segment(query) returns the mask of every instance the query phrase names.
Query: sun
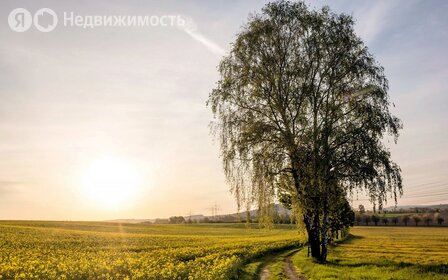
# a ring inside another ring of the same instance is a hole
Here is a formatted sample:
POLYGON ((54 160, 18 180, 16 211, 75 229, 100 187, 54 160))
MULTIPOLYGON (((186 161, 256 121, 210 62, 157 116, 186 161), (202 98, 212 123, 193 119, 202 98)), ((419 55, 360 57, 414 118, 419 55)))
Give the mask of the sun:
POLYGON ((100 206, 104 206, 116 208, 122 206, 136 196, 141 183, 141 177, 135 166, 125 160, 114 158, 102 158, 92 162, 86 169, 83 176, 83 184, 86 194, 92 201, 100 206))

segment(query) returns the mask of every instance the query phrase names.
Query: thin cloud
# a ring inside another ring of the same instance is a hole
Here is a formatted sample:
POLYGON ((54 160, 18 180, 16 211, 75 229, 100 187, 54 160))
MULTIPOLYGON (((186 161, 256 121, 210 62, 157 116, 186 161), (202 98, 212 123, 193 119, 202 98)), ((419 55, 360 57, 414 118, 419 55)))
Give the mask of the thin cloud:
POLYGON ((368 6, 360 10, 355 12, 355 16, 358 20, 356 26, 357 31, 361 36, 367 43, 372 42, 376 39, 377 35, 388 25, 388 16, 390 13, 397 5, 396 1, 378 1, 372 6, 368 6))
POLYGON ((0 181, 0 194, 4 195, 7 194, 11 194, 19 192, 19 191, 16 186, 20 183, 12 181, 11 181, 0 181))
POLYGON ((194 22, 191 18, 184 18, 186 23, 185 25, 179 26, 181 30, 188 34, 188 35, 196 41, 200 43, 208 49, 209 51, 218 56, 224 56, 226 52, 225 51, 224 49, 201 33, 194 22))

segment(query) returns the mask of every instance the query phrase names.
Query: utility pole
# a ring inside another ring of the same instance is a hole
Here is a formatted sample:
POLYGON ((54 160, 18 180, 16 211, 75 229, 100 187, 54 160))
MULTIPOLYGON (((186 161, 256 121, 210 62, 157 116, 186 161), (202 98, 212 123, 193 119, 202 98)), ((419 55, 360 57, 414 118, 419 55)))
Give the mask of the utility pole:
POLYGON ((214 220, 217 221, 218 217, 218 212, 219 208, 215 200, 215 203, 213 207, 214 211, 214 220))
POLYGON ((220 209, 216 202, 209 208, 206 209, 211 211, 211 220, 216 222, 218 217, 217 218, 218 214, 218 210, 220 209))

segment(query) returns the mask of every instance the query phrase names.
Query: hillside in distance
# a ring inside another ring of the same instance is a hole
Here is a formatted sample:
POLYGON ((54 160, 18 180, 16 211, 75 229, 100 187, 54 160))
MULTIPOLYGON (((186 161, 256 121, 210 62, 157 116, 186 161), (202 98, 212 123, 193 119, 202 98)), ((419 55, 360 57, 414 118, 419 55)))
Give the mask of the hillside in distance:
MULTIPOLYGON (((196 222, 214 222, 218 221, 225 222, 238 222, 246 218, 246 211, 242 211, 238 213, 225 214, 213 215, 205 215, 201 214, 181 216, 187 221, 196 222)), ((440 210, 440 211, 448 209, 448 204, 438 204, 433 205, 410 205, 392 206, 384 208, 384 211, 388 212, 399 211, 412 211, 416 209, 422 209, 435 211, 436 210, 440 210)), ((107 220, 107 222, 126 223, 136 224, 143 223, 168 223, 170 218, 158 218, 136 219, 130 219, 124 218, 120 219, 107 220)), ((275 208, 274 211, 279 215, 283 215, 288 216, 291 214, 291 210, 287 209, 281 204, 275 204, 275 208)), ((251 220, 256 220, 258 217, 258 210, 254 209, 249 211, 250 216, 251 220)))
MULTIPOLYGON (((245 210, 238 213, 211 215, 196 214, 198 215, 189 215, 183 216, 186 221, 199 222, 203 222, 208 221, 212 222, 216 221, 237 222, 241 220, 241 219, 245 219, 247 215, 245 210)), ((160 222, 158 223, 168 222, 169 218, 150 218, 146 219, 119 219, 107 220, 107 222, 132 223, 151 223, 160 222)), ((279 204, 274 204, 274 212, 279 215, 290 215, 292 211, 279 204)), ((258 210, 254 209, 249 211, 250 217, 253 221, 258 218, 258 210)))
POLYGON ((386 211, 398 211, 403 210, 420 209, 439 210, 443 210, 448 209, 448 204, 436 204, 434 205, 411 205, 393 206, 387 207, 383 209, 386 211))

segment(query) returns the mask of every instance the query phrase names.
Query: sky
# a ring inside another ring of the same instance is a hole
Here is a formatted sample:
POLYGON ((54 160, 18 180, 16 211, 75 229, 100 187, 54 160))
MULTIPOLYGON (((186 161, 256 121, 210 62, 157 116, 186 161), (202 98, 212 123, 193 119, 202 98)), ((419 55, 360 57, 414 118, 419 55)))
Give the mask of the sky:
MULTIPOLYGON (((218 79, 217 66, 223 55, 227 53, 250 13, 259 12, 268 1, 8 1, 0 1, 0 219, 90 220, 168 217, 174 215, 211 214, 211 207, 216 203, 219 213, 236 212, 236 204, 223 175, 218 146, 210 133, 211 111, 205 104, 209 93, 218 79), (99 26, 84 28, 77 26, 64 26, 63 17, 64 12, 82 16, 180 16, 189 23, 185 26, 127 26, 123 27, 99 26), (50 8, 57 14, 58 24, 52 32, 40 32, 33 26, 25 32, 15 32, 9 27, 8 16, 15 8, 25 8, 33 14, 41 8, 50 8), (133 186, 125 186, 123 192, 97 188, 94 196, 88 189, 95 181, 107 177, 117 184, 130 178, 136 182, 133 186), (101 162, 113 162, 112 167, 105 167, 101 162), (117 204, 109 203, 127 199, 117 204)), ((327 4, 333 11, 351 14, 356 20, 355 29, 385 70, 390 83, 390 97, 395 106, 392 111, 402 119, 404 126, 397 145, 391 145, 392 157, 401 167, 404 180, 404 194, 398 205, 448 203, 448 57, 445 52, 448 47, 448 2, 440 0, 422 1, 391 1, 308 1, 309 6, 317 8, 327 4)), ((370 205, 360 193, 354 197, 353 204, 370 205)))

